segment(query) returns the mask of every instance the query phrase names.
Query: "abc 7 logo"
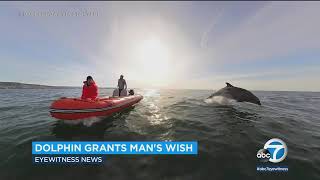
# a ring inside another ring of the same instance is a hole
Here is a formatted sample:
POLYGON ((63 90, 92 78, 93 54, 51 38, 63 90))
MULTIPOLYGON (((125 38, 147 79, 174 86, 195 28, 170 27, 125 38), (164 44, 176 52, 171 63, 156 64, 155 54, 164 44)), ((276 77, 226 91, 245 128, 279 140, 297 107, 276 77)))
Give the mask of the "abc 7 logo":
POLYGON ((266 149, 260 149, 257 153, 257 158, 258 158, 260 162, 268 162, 271 156, 270 152, 266 149))
POLYGON ((269 161, 273 163, 278 163, 282 161, 286 158, 287 154, 287 147, 284 141, 280 140, 282 139, 273 138, 266 142, 263 149, 260 149, 257 153, 257 158, 258 158, 260 162, 267 162, 269 161))

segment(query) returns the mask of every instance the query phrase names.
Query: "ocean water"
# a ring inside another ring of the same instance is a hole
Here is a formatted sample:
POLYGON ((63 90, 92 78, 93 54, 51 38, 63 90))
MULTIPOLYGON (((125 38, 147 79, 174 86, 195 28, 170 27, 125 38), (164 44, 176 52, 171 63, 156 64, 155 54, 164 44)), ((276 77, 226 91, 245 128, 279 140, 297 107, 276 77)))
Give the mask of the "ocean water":
MULTIPOLYGON (((60 97, 75 97, 80 95, 81 88, 73 89, 46 89, 0 90, 0 180, 18 179, 29 180, 45 180, 70 179, 84 180, 93 179, 150 179, 154 180, 161 179, 171 180, 206 179, 282 179, 304 179, 308 180, 320 179, 320 93, 314 92, 272 92, 258 91, 253 93, 261 99, 262 106, 246 103, 240 103, 222 99, 204 100, 210 95, 212 91, 196 90, 159 90, 153 89, 135 90, 145 98, 136 106, 110 117, 93 119, 93 123, 72 125, 58 121, 50 116, 49 107, 52 101, 60 97), (155 140, 184 141, 198 141, 199 151, 197 156, 183 155, 108 155, 106 161, 103 165, 33 165, 31 158, 31 144, 33 140, 42 141, 52 140, 83 141, 93 140, 100 141, 134 141, 155 140), (272 138, 279 138, 285 141, 288 147, 288 157, 280 164, 289 166, 289 173, 256 173, 256 167, 259 162, 256 157, 257 151, 262 148, 265 142, 272 138)), ((111 89, 100 89, 101 95, 111 95, 111 89)))

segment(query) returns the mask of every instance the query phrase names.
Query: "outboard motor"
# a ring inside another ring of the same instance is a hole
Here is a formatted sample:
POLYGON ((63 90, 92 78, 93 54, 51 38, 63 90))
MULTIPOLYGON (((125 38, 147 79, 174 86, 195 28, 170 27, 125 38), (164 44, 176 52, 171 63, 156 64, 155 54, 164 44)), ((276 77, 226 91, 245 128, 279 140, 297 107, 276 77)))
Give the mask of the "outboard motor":
POLYGON ((134 95, 134 90, 132 89, 129 90, 129 95, 134 95))

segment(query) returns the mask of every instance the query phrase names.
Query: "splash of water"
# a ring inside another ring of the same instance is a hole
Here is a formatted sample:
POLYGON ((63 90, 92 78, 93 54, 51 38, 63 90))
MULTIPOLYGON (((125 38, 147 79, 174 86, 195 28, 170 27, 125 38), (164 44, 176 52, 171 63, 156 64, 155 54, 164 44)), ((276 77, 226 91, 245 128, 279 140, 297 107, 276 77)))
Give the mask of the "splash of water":
POLYGON ((215 96, 211 98, 209 98, 204 100, 205 103, 210 104, 225 105, 231 105, 235 103, 233 102, 237 102, 235 100, 221 96, 215 96))

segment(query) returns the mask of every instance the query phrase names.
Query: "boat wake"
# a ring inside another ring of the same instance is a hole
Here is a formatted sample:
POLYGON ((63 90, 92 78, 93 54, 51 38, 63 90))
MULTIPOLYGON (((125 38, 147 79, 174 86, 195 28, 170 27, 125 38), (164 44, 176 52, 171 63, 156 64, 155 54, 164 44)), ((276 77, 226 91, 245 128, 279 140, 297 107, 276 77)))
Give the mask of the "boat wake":
POLYGON ((102 121, 102 118, 94 117, 90 117, 92 118, 88 118, 77 120, 62 120, 63 123, 70 125, 83 125, 87 127, 91 127, 92 125, 101 121, 102 121))

